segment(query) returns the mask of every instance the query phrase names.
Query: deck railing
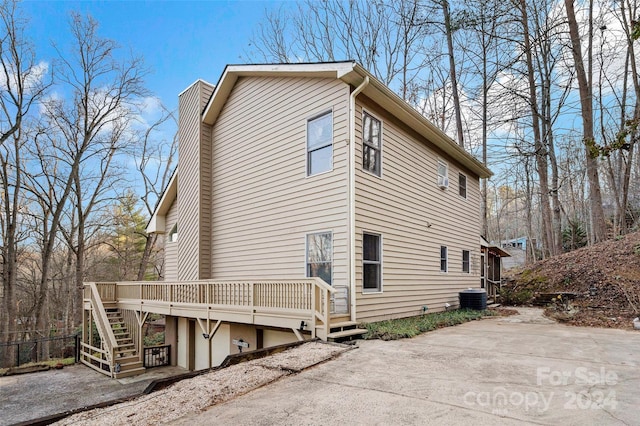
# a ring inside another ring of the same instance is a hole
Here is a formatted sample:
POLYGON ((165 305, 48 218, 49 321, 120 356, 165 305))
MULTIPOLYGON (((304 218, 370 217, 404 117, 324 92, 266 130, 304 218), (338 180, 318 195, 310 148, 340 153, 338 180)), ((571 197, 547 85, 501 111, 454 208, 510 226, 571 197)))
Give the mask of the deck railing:
MULTIPOLYGON (((102 348, 95 348, 83 342, 82 349, 83 362, 85 357, 93 358, 91 351, 99 352, 103 353, 106 359, 106 364, 111 365, 114 358, 114 351, 117 345, 116 339, 110 324, 103 304, 104 300, 101 296, 99 289, 105 289, 109 287, 92 283, 85 283, 85 300, 90 303, 92 317, 102 339, 102 348), (90 352, 85 352, 86 348, 90 352)), ((115 284, 111 285, 115 288, 115 284)))
POLYGON ((222 311, 227 310, 275 316, 293 315, 308 321, 313 336, 325 339, 329 331, 330 309, 330 297, 335 290, 319 278, 306 278, 285 280, 214 280, 182 282, 140 282, 92 283, 104 301, 112 301, 126 304, 130 310, 133 304, 140 305, 140 311, 149 311, 150 306, 163 305, 206 309, 215 312, 217 308, 222 311))

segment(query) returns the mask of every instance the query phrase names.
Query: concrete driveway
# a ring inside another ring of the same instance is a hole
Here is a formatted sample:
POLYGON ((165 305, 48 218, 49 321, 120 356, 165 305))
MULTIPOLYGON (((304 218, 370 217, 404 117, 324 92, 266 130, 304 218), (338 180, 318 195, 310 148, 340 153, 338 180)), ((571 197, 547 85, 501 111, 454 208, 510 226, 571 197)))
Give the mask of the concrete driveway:
POLYGON ((376 341, 360 341, 358 349, 346 353, 334 360, 251 392, 235 399, 183 418, 176 423, 186 425, 233 424, 288 424, 292 425, 371 424, 397 425, 426 424, 556 424, 569 425, 640 424, 640 332, 570 327, 553 323, 541 317, 539 309, 523 309, 522 315, 478 321, 425 334, 416 338, 390 342, 376 341))
POLYGON ((22 423, 29 424, 38 419, 114 400, 125 400, 141 394, 152 381, 163 378, 185 373, 184 369, 177 367, 161 367, 149 370, 141 375, 117 380, 112 379, 83 365, 78 364, 62 369, 14 376, 0 377, 0 426, 4 426, 22 423))

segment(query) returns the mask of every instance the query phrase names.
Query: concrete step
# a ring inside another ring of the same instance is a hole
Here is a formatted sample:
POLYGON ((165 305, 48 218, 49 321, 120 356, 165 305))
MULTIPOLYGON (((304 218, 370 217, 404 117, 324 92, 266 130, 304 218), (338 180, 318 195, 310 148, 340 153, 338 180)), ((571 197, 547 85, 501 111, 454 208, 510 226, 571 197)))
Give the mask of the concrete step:
POLYGON ((360 336, 367 333, 367 329, 356 328, 354 329, 350 329, 339 331, 332 332, 327 335, 327 339, 331 341, 339 340, 340 339, 344 339, 356 336, 360 336))

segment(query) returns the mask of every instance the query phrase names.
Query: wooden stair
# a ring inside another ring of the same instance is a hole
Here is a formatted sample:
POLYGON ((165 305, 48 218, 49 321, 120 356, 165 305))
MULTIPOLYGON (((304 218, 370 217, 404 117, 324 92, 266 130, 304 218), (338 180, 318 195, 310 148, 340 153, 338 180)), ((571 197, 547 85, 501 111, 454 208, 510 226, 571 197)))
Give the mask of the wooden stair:
POLYGON ((356 327, 359 323, 352 321, 344 321, 342 322, 332 323, 330 326, 330 331, 327 337, 327 341, 336 341, 351 340, 352 338, 361 336, 369 330, 356 327))
POLYGON ((117 379, 136 375, 144 373, 146 369, 144 368, 143 363, 139 358, 134 342, 118 308, 110 307, 106 309, 108 319, 112 330, 116 339, 117 345, 114 349, 113 370, 113 377, 117 379))

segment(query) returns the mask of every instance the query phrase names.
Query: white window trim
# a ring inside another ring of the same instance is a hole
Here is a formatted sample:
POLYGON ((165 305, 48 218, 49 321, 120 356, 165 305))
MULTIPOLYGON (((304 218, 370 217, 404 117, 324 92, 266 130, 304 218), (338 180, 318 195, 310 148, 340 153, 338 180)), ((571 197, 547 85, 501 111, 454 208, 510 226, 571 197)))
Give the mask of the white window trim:
POLYGON ((446 178, 448 182, 447 187, 442 189, 448 189, 449 185, 450 185, 449 178, 449 167, 448 163, 440 158, 438 158, 437 161, 436 175, 437 179, 436 179, 438 187, 441 187, 442 182, 441 181, 440 177, 446 178), (441 164, 445 167, 445 175, 440 175, 439 169, 441 164))
POLYGON ((331 263, 332 267, 331 270, 331 274, 332 288, 334 285, 334 270, 335 272, 334 263, 334 253, 335 247, 334 249, 335 243, 334 245, 333 230, 321 230, 308 232, 304 235, 305 240, 304 263, 304 276, 307 278, 312 278, 307 275, 308 273, 308 236, 316 234, 325 234, 327 233, 331 235, 331 263))
POLYGON ((461 257, 462 255, 461 262, 461 273, 464 274, 471 274, 472 255, 472 251, 468 249, 462 249, 461 252, 461 257), (468 271, 464 271, 464 253, 465 251, 469 253, 469 257, 468 262, 469 269, 468 271))
POLYGON ((447 274, 449 271, 449 253, 448 246, 444 245, 441 245, 439 249, 439 270, 441 274, 447 274), (446 251, 445 257, 446 267, 444 271, 442 270, 441 265, 441 259, 442 261, 441 253, 442 247, 444 247, 446 251))
POLYGON ((379 117, 363 107, 361 115, 361 136, 360 141, 362 160, 360 165, 360 169, 364 172, 379 179, 383 179, 384 168, 383 170, 384 160, 384 146, 383 142, 384 128, 384 122, 379 117), (380 122, 380 175, 371 172, 363 167, 364 151, 364 115, 365 113, 374 118, 380 122))
POLYGON ((323 111, 312 115, 308 117, 305 121, 305 177, 309 178, 332 172, 334 169, 334 148, 335 150, 334 110, 332 106, 331 108, 323 110, 323 111), (330 113, 331 117, 331 145, 332 149, 331 158, 331 166, 329 170, 324 171, 313 174, 309 174, 309 159, 308 136, 308 128, 309 122, 325 115, 330 113))
POLYGON ((362 269, 361 276, 362 274, 362 294, 382 294, 384 286, 383 273, 384 264, 383 251, 383 243, 384 245, 383 236, 381 233, 372 231, 362 230, 362 257, 361 261, 362 269), (380 238, 379 252, 380 258, 380 290, 366 289, 364 287, 364 234, 375 235, 380 238))
POLYGON ((171 229, 171 230, 167 235, 168 238, 167 239, 169 243, 179 242, 178 241, 178 237, 177 222, 171 229))
POLYGON ((459 174, 458 179, 458 196, 462 199, 468 200, 468 191, 469 187, 468 183, 469 183, 468 175, 459 171, 458 174, 459 174), (464 176, 465 178, 465 196, 460 195, 460 186, 459 179, 460 175, 464 176))

